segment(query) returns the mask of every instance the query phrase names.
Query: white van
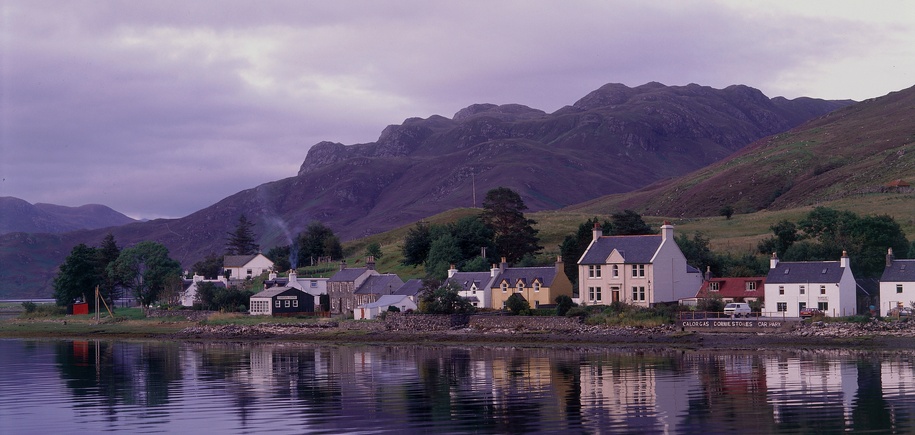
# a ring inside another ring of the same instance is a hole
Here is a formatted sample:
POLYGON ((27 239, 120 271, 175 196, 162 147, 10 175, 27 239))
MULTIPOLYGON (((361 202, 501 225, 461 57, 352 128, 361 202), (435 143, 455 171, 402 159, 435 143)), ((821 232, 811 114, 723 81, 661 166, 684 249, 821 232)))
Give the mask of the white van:
POLYGON ((743 316, 748 317, 752 311, 748 303, 739 303, 735 302, 733 303, 729 303, 725 306, 724 311, 725 315, 736 317, 741 317, 743 316))

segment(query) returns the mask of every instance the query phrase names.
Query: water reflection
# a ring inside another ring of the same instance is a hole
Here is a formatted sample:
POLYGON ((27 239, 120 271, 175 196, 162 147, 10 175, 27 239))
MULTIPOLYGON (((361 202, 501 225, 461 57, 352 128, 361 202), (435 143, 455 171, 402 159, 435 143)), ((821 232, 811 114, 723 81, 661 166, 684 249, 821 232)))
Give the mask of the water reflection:
POLYGON ((501 348, 426 346, 322 346, 293 343, 236 344, 228 343, 161 343, 0 340, 0 361, 7 370, 0 375, 0 422, 4 433, 113 430, 187 432, 191 431, 309 433, 374 433, 435 431, 445 433, 619 433, 624 432, 655 433, 799 433, 852 431, 913 432, 915 358, 908 352, 876 353, 844 351, 741 352, 658 350, 501 348), (39 409, 55 409, 53 416, 41 415, 39 409))

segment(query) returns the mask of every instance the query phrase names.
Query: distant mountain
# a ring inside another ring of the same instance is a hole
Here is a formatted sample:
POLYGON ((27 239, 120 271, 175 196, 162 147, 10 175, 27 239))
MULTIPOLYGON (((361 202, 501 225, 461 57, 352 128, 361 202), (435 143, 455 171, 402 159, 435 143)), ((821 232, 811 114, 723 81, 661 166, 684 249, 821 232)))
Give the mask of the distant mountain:
MULTIPOLYGON (((315 219, 331 227, 344 241, 381 232, 457 207, 480 206, 487 190, 504 185, 519 192, 531 211, 560 208, 613 193, 628 192, 661 180, 685 174, 721 159, 760 138, 786 130, 853 102, 809 99, 768 98, 756 89, 739 85, 718 89, 696 85, 674 86, 651 83, 634 88, 610 83, 552 114, 520 105, 474 104, 451 117, 412 118, 384 129, 376 142, 348 146, 326 141, 313 145, 296 176, 242 191, 184 218, 131 224, 111 229, 119 244, 128 246, 144 239, 164 243, 186 268, 209 253, 223 253, 225 237, 243 213, 253 220, 263 249, 286 243, 315 219)), ((99 244, 106 231, 93 230, 55 236, 27 235, 0 237, 0 286, 0 293, 49 292, 48 285, 56 267, 76 243, 99 244)))
POLYGON ((15 232, 40 233, 63 233, 83 229, 96 229, 127 224, 136 221, 104 205, 93 204, 76 207, 71 207, 40 203, 32 204, 24 200, 13 197, 0 197, 0 234, 15 232))
POLYGON ((731 205, 737 213, 748 213, 766 209, 787 209, 858 195, 889 191, 906 193, 899 218, 910 219, 915 211, 915 191, 910 187, 894 187, 889 185, 896 180, 904 180, 904 184, 915 185, 915 87, 849 106, 812 120, 792 130, 762 139, 721 161, 681 177, 662 182, 628 194, 601 198, 572 208, 592 210, 605 209, 612 203, 614 208, 628 208, 647 214, 665 216, 716 216, 725 205, 731 205))

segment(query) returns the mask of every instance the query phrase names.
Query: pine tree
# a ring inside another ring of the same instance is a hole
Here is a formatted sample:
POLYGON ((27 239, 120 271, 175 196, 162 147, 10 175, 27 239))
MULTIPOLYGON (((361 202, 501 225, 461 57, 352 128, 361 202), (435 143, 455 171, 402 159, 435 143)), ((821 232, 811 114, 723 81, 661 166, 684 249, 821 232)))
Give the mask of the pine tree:
POLYGON ((226 249, 226 255, 250 255, 258 253, 260 248, 255 241, 255 236, 253 231, 254 223, 249 221, 243 213, 239 218, 236 228, 233 232, 226 233, 228 234, 226 249))
POLYGON ((528 254, 533 255, 543 249, 539 244, 538 231, 532 227, 537 221, 525 218, 523 211, 527 209, 519 194, 508 188, 500 187, 489 191, 483 204, 484 211, 481 217, 484 223, 493 230, 495 246, 500 256, 505 257, 508 262, 512 263, 516 262, 528 254))

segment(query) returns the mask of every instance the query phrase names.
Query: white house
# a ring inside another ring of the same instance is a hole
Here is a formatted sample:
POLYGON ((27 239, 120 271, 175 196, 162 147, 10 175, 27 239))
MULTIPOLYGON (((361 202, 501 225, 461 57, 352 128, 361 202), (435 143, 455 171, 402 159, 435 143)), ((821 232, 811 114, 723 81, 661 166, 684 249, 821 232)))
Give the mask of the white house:
POLYGON ((461 287, 458 293, 463 298, 469 301, 474 307, 481 308, 491 308, 491 289, 499 275, 500 269, 495 267, 489 272, 460 272, 452 265, 448 272, 448 277, 446 283, 451 282, 455 283, 461 287))
POLYGON ((856 282, 850 267, 850 261, 845 251, 839 261, 781 262, 774 253, 770 261, 770 269, 765 281, 765 309, 767 313, 781 315, 788 317, 798 317, 800 311, 807 307, 818 308, 830 317, 850 316, 856 314, 856 282))
POLYGON ((221 276, 213 280, 209 280, 195 273, 191 280, 184 280, 184 288, 179 298, 182 306, 190 307, 194 305, 197 297, 197 288, 200 283, 214 283, 217 287, 226 288, 228 287, 227 279, 221 276))
POLYGON ((225 256, 223 262, 223 270, 229 279, 247 279, 252 278, 272 269, 274 263, 261 253, 250 255, 239 255, 225 256))
POLYGON ((895 259, 891 247, 887 253, 885 269, 881 277, 880 284, 880 306, 878 311, 884 315, 891 309, 898 307, 911 307, 912 302, 915 301, 915 260, 903 260, 895 259))
POLYGON ((381 313, 387 311, 392 306, 396 307, 402 312, 409 310, 416 310, 417 306, 413 300, 407 295, 395 295, 381 295, 378 300, 374 302, 358 306, 354 311, 354 319, 359 320, 363 319, 370 320, 378 317, 381 313))
POLYGON ((579 276, 579 301, 591 305, 609 304, 618 301, 647 307, 661 302, 676 302, 681 299, 694 297, 702 284, 702 273, 697 269, 688 265, 685 257, 674 239, 674 227, 665 221, 660 235, 604 236, 598 224, 594 227, 592 241, 578 262, 579 276))

